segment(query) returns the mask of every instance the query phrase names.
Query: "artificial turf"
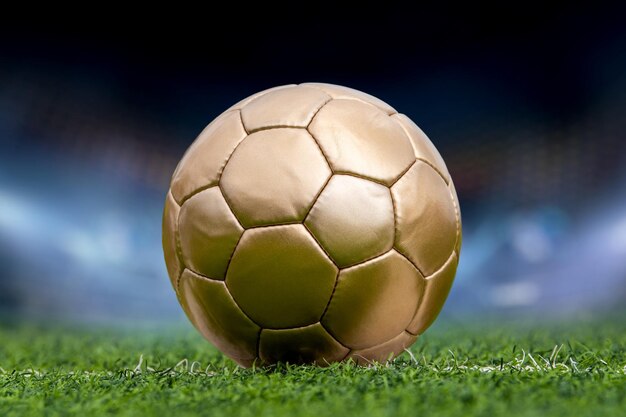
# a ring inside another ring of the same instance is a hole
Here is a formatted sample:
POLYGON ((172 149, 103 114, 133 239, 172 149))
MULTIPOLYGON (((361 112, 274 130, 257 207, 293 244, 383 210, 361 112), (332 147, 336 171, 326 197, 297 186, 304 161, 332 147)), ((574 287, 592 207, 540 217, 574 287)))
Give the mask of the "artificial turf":
POLYGON ((267 369, 241 369, 225 358, 188 327, 134 330, 90 329, 62 326, 0 326, 0 416, 57 415, 183 416, 187 415, 254 416, 457 416, 626 416, 626 326, 621 318, 544 325, 492 324, 436 324, 406 353, 392 363, 365 368, 348 363, 327 367, 280 365, 267 369))

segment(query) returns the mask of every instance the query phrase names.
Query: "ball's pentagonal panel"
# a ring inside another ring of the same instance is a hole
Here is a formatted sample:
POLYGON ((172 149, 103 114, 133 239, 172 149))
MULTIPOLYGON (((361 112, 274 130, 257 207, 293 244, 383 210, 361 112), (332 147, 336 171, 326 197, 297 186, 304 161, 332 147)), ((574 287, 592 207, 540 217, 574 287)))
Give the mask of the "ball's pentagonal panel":
POLYGON ((316 112, 327 102, 331 99, 329 95, 318 89, 302 86, 294 86, 271 91, 253 100, 241 108, 243 124, 248 132, 253 132, 260 129, 279 126, 284 127, 306 127, 310 122, 316 112))
POLYGON ((334 99, 349 99, 358 100, 375 106, 390 115, 396 113, 396 110, 383 101, 366 93, 347 87, 322 83, 304 83, 303 86, 309 86, 317 88, 327 93, 334 99))
POLYGON ((428 161, 444 178, 446 182, 449 182, 450 176, 445 163, 440 154, 433 144, 423 131, 412 121, 405 114, 397 114, 392 116, 402 127, 405 131, 410 140, 414 150, 416 157, 428 161))
POLYGON ((259 131, 248 136, 234 152, 223 173, 220 184, 226 198, 239 221, 246 227, 302 221, 320 190, 327 180, 331 173, 327 163, 313 139, 305 129, 282 128, 259 131))
POLYGON ((242 108, 252 101, 262 96, 271 92, 287 88, 294 87, 296 84, 290 84, 288 85, 278 86, 261 91, 250 96, 236 103, 235 105, 231 106, 229 110, 234 109, 240 110, 242 108))
POLYGON ((334 175, 321 193, 306 219, 305 224, 339 267, 346 267, 370 259, 391 249, 394 241, 394 213, 389 188, 365 179, 344 175, 334 175))
POLYGON ((288 225, 257 228, 246 231, 238 244, 226 276, 226 282, 234 298, 245 313, 264 328, 287 328, 304 326, 317 322, 325 309, 333 289, 337 273, 337 269, 327 257, 302 224, 288 225))
POLYGON ((230 111, 221 115, 206 127, 186 152, 173 175, 171 186, 171 191, 176 201, 180 204, 196 190, 216 184, 227 161, 234 149, 246 136, 238 111, 230 111))
POLYGON ((389 340, 403 331, 413 318, 423 290, 424 280, 412 264, 396 251, 392 250, 382 256, 347 269, 341 270, 335 290, 327 311, 322 320, 322 324, 340 343, 352 349, 367 349, 389 340))
POLYGON ((450 192, 442 177, 426 163, 417 161, 400 179, 391 189, 396 209, 396 247, 398 251, 407 256, 419 269, 426 277, 441 267, 453 251, 457 234, 457 224, 456 215, 450 192))
POLYGON ((434 321, 443 307, 453 282, 458 263, 457 253, 453 253, 444 265, 434 274, 426 278, 426 284, 423 299, 413 319, 407 328, 410 333, 418 335, 423 333, 434 321))
POLYGON ((351 351, 348 357, 361 365, 367 365, 375 363, 383 363, 392 359, 401 354, 417 340, 417 336, 411 334, 405 331, 404 331, 392 339, 376 346, 367 349, 355 350, 351 351))
POLYGON ((309 127, 309 132, 315 137, 335 172, 347 172, 373 179, 388 185, 392 184, 410 165, 415 160, 411 144, 400 125, 382 111, 375 107, 359 101, 342 99, 331 101, 322 108, 314 118, 309 127))
POLYGON ((162 222, 162 227, 163 231, 162 238, 163 249, 166 265, 171 282, 175 290, 178 291, 177 282, 182 271, 182 267, 177 245, 178 221, 180 208, 172 196, 171 192, 168 192, 166 199, 165 204, 162 222))
POLYGON ((208 280, 186 269, 181 276, 180 286, 180 298, 185 311, 196 328, 212 343, 236 361, 244 366, 249 366, 256 357, 256 347, 260 328, 255 324, 241 311, 232 298, 223 282, 208 280))
POLYGON ((349 350, 337 342, 318 322, 309 326, 290 329, 275 330, 267 329, 262 330, 259 345, 259 355, 261 360, 266 363, 287 362, 294 364, 301 364, 314 363, 323 366, 343 359, 348 354, 349 350))
POLYGON ((243 232, 242 228, 226 203, 219 188, 215 186, 196 194, 187 200, 181 208, 179 220, 179 238, 184 264, 193 271, 213 279, 224 279, 228 262, 231 257, 237 243, 243 232))

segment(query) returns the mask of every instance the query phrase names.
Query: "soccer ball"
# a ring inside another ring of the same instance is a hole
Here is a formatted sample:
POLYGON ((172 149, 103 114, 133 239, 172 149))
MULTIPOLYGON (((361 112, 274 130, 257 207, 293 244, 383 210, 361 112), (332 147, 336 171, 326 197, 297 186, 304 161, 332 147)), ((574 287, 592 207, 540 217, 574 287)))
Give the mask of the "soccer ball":
POLYGON ((205 128, 184 155, 174 173, 166 199, 163 220, 163 248, 169 276, 186 315, 203 336, 243 367, 280 362, 327 364, 351 358, 361 364, 386 361, 401 353, 434 321, 442 307, 454 279, 461 245, 461 224, 457 197, 446 165, 430 140, 411 120, 377 98, 346 87, 315 83, 277 87, 255 94, 228 109, 205 128))

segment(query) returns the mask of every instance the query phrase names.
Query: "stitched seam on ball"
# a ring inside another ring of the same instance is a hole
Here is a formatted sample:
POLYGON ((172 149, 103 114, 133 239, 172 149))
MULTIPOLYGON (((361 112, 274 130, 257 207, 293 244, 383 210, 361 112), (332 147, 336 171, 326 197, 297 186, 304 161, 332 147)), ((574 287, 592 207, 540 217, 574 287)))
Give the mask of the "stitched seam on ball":
POLYGON ((226 280, 222 281, 228 294, 233 302, 237 307, 238 309, 248 320, 261 329, 263 328, 262 326, 250 317, 250 315, 245 312, 243 308, 239 305, 237 301, 232 294, 230 289, 227 284, 226 280))
POLYGON ((306 130, 306 126, 289 125, 285 124, 277 124, 275 125, 270 125, 257 128, 247 131, 249 136, 250 135, 259 132, 268 130, 281 129, 301 129, 306 130))
MULTIPOLYGON (((427 281, 425 277, 420 273, 422 281, 422 287, 421 291, 418 305, 416 307, 412 317, 404 331, 405 331, 411 335, 415 336, 419 336, 418 334, 414 334, 409 331, 408 330, 408 326, 410 326, 417 317, 424 299, 426 292, 427 281)), ((444 265, 445 267, 445 262, 444 265)))
POLYGON ((304 217, 302 222, 303 224, 306 222, 307 218, 324 190, 329 183, 333 176, 332 172, 331 170, 331 175, 328 176, 328 177, 322 186, 313 200, 304 217))
POLYGON ((218 279, 207 276, 196 271, 188 267, 185 267, 184 270, 188 270, 190 272, 195 275, 197 275, 197 278, 206 280, 212 282, 224 282, 224 280, 222 279, 218 279))
POLYGON ((299 224, 302 224, 307 231, 308 233, 316 243, 317 245, 326 256, 333 264, 339 271, 340 268, 333 259, 330 255, 330 253, 325 249, 321 243, 317 238, 312 232, 308 226, 303 222, 299 224))
POLYGON ((264 126, 257 128, 248 130, 248 134, 255 133, 261 131, 274 129, 285 128, 305 129, 306 130, 319 111, 329 102, 333 99, 327 93, 328 99, 321 103, 318 108, 314 109, 310 117, 310 120, 306 122, 303 126, 298 125, 284 124, 279 124, 264 126))
MULTIPOLYGON (((241 125, 243 129, 246 134, 235 146, 226 159, 223 164, 218 171, 218 176, 217 180, 209 183, 209 184, 199 187, 181 199, 182 200, 180 204, 182 206, 188 199, 201 192, 214 186, 219 186, 221 191, 221 186, 220 186, 222 175, 226 167, 232 156, 237 149, 245 140, 249 135, 243 122, 240 110, 236 110, 239 112, 241 125)), ((224 195, 224 193, 221 194, 224 195)))
MULTIPOLYGON (((402 333, 407 333, 411 336, 417 336, 405 330, 402 330, 401 332, 385 341, 377 344, 370 347, 356 350, 357 351, 369 350, 372 349, 377 348, 387 343, 388 343, 402 335, 404 334, 402 333)), ((369 363, 376 362, 378 361, 371 361, 359 355, 354 355, 360 357, 368 362, 369 363)), ((386 362, 389 362, 394 359, 402 353, 397 354, 392 360, 391 358, 386 360, 386 362)), ((387 356, 391 356, 392 352, 387 356)), ((403 351, 407 349, 403 348, 403 351)))
MULTIPOLYGON (((417 156, 417 153, 409 132, 407 130, 404 125, 397 120, 397 117, 392 117, 397 124, 401 127, 414 152, 416 159, 426 163, 432 167, 444 180, 445 184, 449 184, 449 182, 440 170, 436 167, 429 161, 423 158, 417 156)), ((400 115, 398 112, 396 115, 400 115)))
POLYGON ((389 194, 391 199, 393 212, 394 229, 394 233, 393 240, 392 249, 395 245, 397 236, 398 226, 397 213, 397 209, 394 197, 393 198, 393 193, 389 187, 389 194))
POLYGON ((419 159, 417 158, 415 159, 414 159, 400 175, 388 186, 390 188, 394 186, 410 169, 414 166, 419 159))
MULTIPOLYGON (((246 134, 247 137, 248 135, 249 137, 250 133, 243 120, 242 109, 238 109, 239 114, 240 118, 241 125, 243 129, 246 134)), ((263 95, 259 97, 258 97, 251 101, 257 100, 255 99, 262 97, 263 95)), ((233 151, 234 153, 234 150, 233 151)))
POLYGON ((319 320, 319 321, 321 325, 321 321, 324 317, 328 310, 331 303, 337 287, 339 279, 340 270, 338 270, 335 276, 335 279, 332 291, 328 301, 321 316, 319 320))
POLYGON ((363 265, 364 264, 372 262, 377 260, 377 259, 385 256, 395 249, 394 248, 393 245, 391 248, 381 253, 368 258, 364 260, 358 262, 341 268, 343 270, 347 269, 351 269, 355 267, 359 267, 363 265))
MULTIPOLYGON (((415 309, 408 323, 407 322, 407 327, 411 325, 411 324, 415 319, 424 300, 424 298, 426 291, 427 281, 423 274, 418 270, 418 271, 420 275, 419 279, 421 280, 421 287, 420 294, 417 305, 416 304, 415 309)), ((408 262, 408 258, 404 257, 406 258, 408 262)), ((406 332, 406 327, 405 330, 406 332)))
POLYGON ((324 92, 328 97, 328 99, 319 106, 312 114, 311 118, 308 122, 306 126, 307 131, 309 127, 317 115, 322 109, 325 106, 331 101, 334 100, 332 96, 326 92, 324 92))
POLYGON ((233 258, 236 250, 245 232, 245 230, 244 230, 239 237, 231 253, 227 262, 224 274, 224 282, 226 279, 226 275, 227 273, 233 258))
MULTIPOLYGON (((217 188, 220 190, 220 194, 222 194, 222 199, 223 197, 224 201, 228 207, 228 209, 235 219, 241 228, 245 231, 246 229, 241 222, 235 213, 235 212, 232 205, 226 196, 226 194, 218 184, 217 188)), ((236 245, 235 248, 237 247, 236 245)))
POLYGON ((334 171, 335 176, 336 175, 343 175, 350 176, 368 181, 381 185, 385 187, 389 187, 388 186, 384 181, 380 180, 360 174, 352 172, 346 171, 334 171))
MULTIPOLYGON (((269 91, 265 91, 258 93, 258 95, 247 102, 242 104, 241 106, 237 106, 237 102, 232 106, 232 110, 240 110, 244 107, 245 107, 252 102, 268 94, 269 93, 291 87, 295 87, 298 85, 296 84, 288 84, 282 86, 274 87, 267 90, 271 90, 269 91)), ((247 98, 240 100, 240 102, 246 100, 251 97, 247 97, 247 98)))
POLYGON ((343 347, 347 349, 351 350, 351 348, 342 343, 328 328, 324 325, 322 321, 319 322, 322 327, 335 341, 343 347))
MULTIPOLYGON (((372 106, 381 111, 389 116, 391 116, 398 113, 398 111, 392 108, 392 113, 388 113, 387 111, 376 105, 370 102, 364 100, 357 97, 343 96, 345 97, 337 97, 333 96, 330 92, 319 86, 308 84, 298 84, 305 87, 314 88, 327 94, 333 98, 331 99, 344 100, 352 100, 356 101, 372 106)), ((347 94, 349 93, 344 93, 347 94)))
POLYGON ((395 244, 393 250, 394 250, 400 255, 405 258, 408 262, 410 262, 413 267, 419 272, 422 277, 426 278, 425 274, 421 271, 421 270, 407 255, 402 252, 400 248, 395 247, 395 244))
POLYGON ((306 129, 309 134, 318 148, 321 154, 325 160, 332 174, 335 174, 335 171, 330 163, 330 162, 328 158, 324 152, 319 142, 318 141, 308 128, 308 125, 306 129))
POLYGON ((215 182, 210 182, 209 184, 201 186, 196 189, 182 198, 181 201, 180 206, 182 207, 183 204, 190 199, 196 195, 202 192, 211 188, 219 186, 218 185, 218 181, 213 181, 215 182))
POLYGON ((254 225, 255 226, 244 227, 244 230, 252 230, 266 228, 278 226, 297 225, 302 224, 302 221, 296 220, 288 220, 290 221, 280 222, 270 224, 254 225))
POLYGON ((235 151, 239 146, 249 135, 249 134, 244 125, 240 110, 232 110, 234 111, 238 111, 240 116, 240 121, 242 128, 246 134, 235 146, 231 152, 227 157, 225 162, 218 168, 217 179, 197 188, 181 198, 180 207, 189 199, 195 195, 201 192, 214 186, 219 186, 222 175, 225 168, 230 159, 235 151))
POLYGON ((223 190, 219 184, 217 185, 218 189, 219 189, 222 196, 231 213, 236 220, 239 225, 242 229, 246 230, 242 223, 235 213, 232 207, 232 206, 223 190))
POLYGON ((178 298, 179 292, 180 281, 183 273, 186 268, 182 254, 182 247, 180 241, 180 231, 179 222, 182 206, 177 203, 173 196, 170 189, 168 193, 172 200, 178 207, 178 212, 174 224, 175 255, 180 265, 181 269, 176 279, 175 286, 175 292, 178 298))
POLYGON ((410 332, 408 329, 403 330, 410 335, 413 336, 417 337, 421 336, 419 334, 410 332))
POLYGON ((446 184, 448 187, 449 185, 449 181, 445 176, 434 164, 424 158, 418 157, 415 159, 422 162, 426 164, 436 172, 443 180, 446 184))
MULTIPOLYGON (((454 247, 453 252, 457 252, 457 247, 460 237, 460 208, 458 204, 457 206, 456 200, 452 191, 451 185, 449 184, 448 186, 449 194, 452 200, 453 205, 455 210, 456 230, 456 235, 454 247)), ((458 257, 461 254, 457 254, 458 257)))
POLYGON ((452 251, 452 252, 442 265, 438 268, 433 273, 429 275, 424 277, 427 281, 431 279, 434 275, 442 271, 451 261, 454 256, 457 256, 455 250, 452 251))

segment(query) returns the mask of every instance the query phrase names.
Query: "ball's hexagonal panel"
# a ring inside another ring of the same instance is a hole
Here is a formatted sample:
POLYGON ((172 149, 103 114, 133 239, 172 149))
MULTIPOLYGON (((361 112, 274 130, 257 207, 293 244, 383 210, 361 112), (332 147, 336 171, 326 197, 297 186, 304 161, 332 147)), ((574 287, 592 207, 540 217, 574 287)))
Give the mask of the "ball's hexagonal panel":
POLYGON ((229 110, 234 109, 239 110, 252 101, 268 93, 279 90, 296 86, 295 84, 290 84, 288 85, 278 86, 261 91, 250 96, 238 102, 234 105, 229 108, 229 110))
POLYGON ((268 363, 285 362, 296 364, 304 364, 313 363, 323 366, 344 359, 350 350, 340 344, 318 323, 308 326, 292 329, 273 330, 269 329, 262 330, 259 345, 259 355, 261 360, 268 363))
POLYGON ((392 116, 403 128, 409 138, 414 150, 416 157, 427 161, 435 167, 444 178, 446 182, 449 182, 450 178, 449 172, 443 159, 434 145, 427 136, 413 121, 403 114, 397 114, 392 116))
POLYGON ((178 293, 177 283, 182 270, 182 266, 177 247, 177 238, 178 220, 180 208, 172 196, 171 192, 168 192, 165 203, 162 224, 162 242, 165 261, 169 277, 173 287, 178 293))
POLYGON ((194 326, 202 333, 204 337, 220 349, 224 353, 243 366, 249 366, 256 358, 257 341, 260 328, 255 324, 241 311, 232 298, 223 282, 208 280, 186 269, 181 276, 180 286, 180 299, 184 309, 194 326))
POLYGON ((306 226, 321 244, 339 267, 346 267, 370 259, 391 249, 394 241, 394 212, 389 189, 382 185, 364 179, 346 175, 334 175, 320 195, 305 221, 306 226))
POLYGON ((263 327, 277 329, 307 326, 318 321, 324 310, 332 293, 337 273, 337 269, 308 232, 301 224, 257 228, 246 231, 239 242, 227 272, 226 281, 228 288, 242 310, 257 323, 263 327))
POLYGON ((394 358, 402 353, 417 340, 417 336, 411 334, 405 331, 402 332, 402 333, 390 340, 379 345, 367 349, 355 350, 351 351, 347 359, 351 359, 361 365, 369 365, 375 363, 384 363, 394 358))
POLYGON ((334 99, 349 99, 358 100, 375 106, 390 115, 396 113, 396 110, 383 101, 369 94, 347 87, 337 85, 322 83, 304 83, 300 85, 318 88, 330 95, 334 99))
POLYGON ((215 186, 198 193, 187 200, 181 208, 179 220, 179 238, 184 264, 195 272, 213 279, 224 279, 228 263, 243 232, 242 228, 226 203, 219 188, 215 186))
POLYGON ((458 258, 456 253, 452 253, 450 257, 440 270, 426 278, 426 284, 423 299, 413 319, 407 328, 410 333, 418 335, 423 333, 435 320, 442 308, 444 304, 452 285, 458 264, 458 258))
POLYGON ((395 248, 413 262, 426 277, 441 267, 453 251, 456 242, 457 230, 456 214, 452 198, 448 188, 442 177, 429 165, 418 160, 400 179, 391 189, 396 209, 396 239, 395 248))
POLYGON ((239 111, 229 111, 221 115, 207 126, 200 134, 184 155, 172 177, 171 191, 175 199, 181 205, 185 199, 199 188, 208 187, 217 183, 221 173, 228 159, 235 148, 247 135, 243 128, 239 111))
POLYGON ((238 146, 224 170, 220 184, 226 198, 234 213, 244 227, 275 224, 302 221, 320 190, 327 180, 331 173, 327 163, 313 139, 305 129, 283 128, 260 131, 252 134, 238 146))
POLYGON ((392 250, 380 257, 352 267, 341 270, 335 290, 327 311, 322 320, 324 327, 342 344, 352 349, 365 349, 386 342, 403 331, 414 316, 423 290, 424 280, 412 264, 396 251, 392 250))
POLYGON ((355 174, 376 180, 388 185, 392 184, 415 160, 411 144, 402 128, 384 112, 374 106, 355 100, 338 99, 330 101, 315 116, 308 129, 318 142, 331 165, 334 172, 339 173, 345 172, 355 174))
POLYGON ((318 89, 302 86, 293 86, 272 91, 254 99, 241 108, 243 124, 246 129, 250 133, 260 129, 279 126, 286 127, 306 127, 310 122, 316 112, 327 102, 331 99, 329 95, 318 89))

